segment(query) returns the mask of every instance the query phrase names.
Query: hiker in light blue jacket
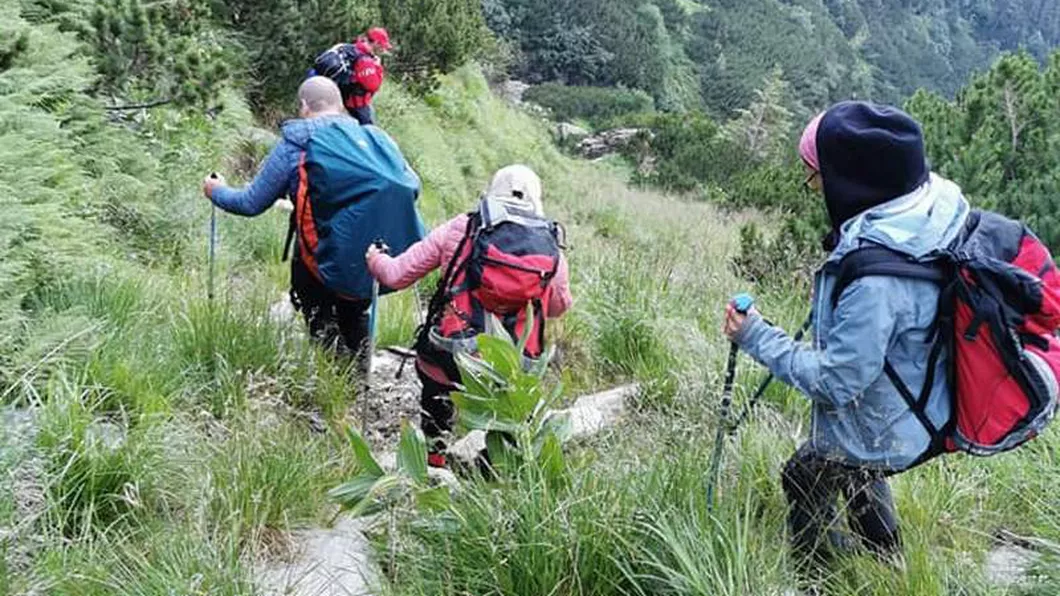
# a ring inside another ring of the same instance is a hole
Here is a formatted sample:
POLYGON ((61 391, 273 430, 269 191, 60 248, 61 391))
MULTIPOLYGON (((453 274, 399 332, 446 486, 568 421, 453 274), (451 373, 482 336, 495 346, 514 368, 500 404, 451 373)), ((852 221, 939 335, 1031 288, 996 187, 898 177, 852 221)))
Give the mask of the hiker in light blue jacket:
POLYGON ((875 243, 920 260, 949 245, 960 233, 971 208, 956 185, 928 171, 920 126, 901 110, 859 102, 844 102, 813 119, 799 144, 809 187, 823 193, 833 228, 825 247, 832 252, 814 280, 812 343, 798 343, 753 311, 745 317, 728 309, 725 332, 738 346, 813 402, 810 436, 784 468, 782 483, 789 505, 789 531, 800 562, 826 563, 836 550, 844 549, 848 540, 833 529, 838 496, 843 497, 851 527, 864 547, 881 555, 899 554, 901 546, 893 500, 885 478, 921 463, 932 456, 930 436, 884 371, 887 363, 915 396, 928 381, 933 384, 925 413, 937 427, 950 418, 950 395, 946 378, 946 357, 941 357, 933 374, 926 370, 940 288, 930 281, 873 276, 855 279, 834 302, 837 269, 844 256, 860 246, 875 243))

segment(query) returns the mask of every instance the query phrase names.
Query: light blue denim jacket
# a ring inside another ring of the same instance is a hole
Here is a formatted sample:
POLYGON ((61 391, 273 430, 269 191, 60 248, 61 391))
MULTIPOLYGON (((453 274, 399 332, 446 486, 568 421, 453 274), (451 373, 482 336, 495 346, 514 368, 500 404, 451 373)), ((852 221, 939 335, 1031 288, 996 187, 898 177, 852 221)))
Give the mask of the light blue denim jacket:
MULTIPOLYGON (((929 446, 929 436, 883 371, 886 358, 914 395, 919 395, 926 380, 930 332, 936 316, 939 287, 930 281, 883 277, 864 277, 853 282, 843 293, 834 309, 831 301, 838 267, 843 257, 866 242, 877 243, 917 258, 924 258, 949 244, 961 231, 970 209, 957 185, 933 174, 928 182, 915 191, 865 212, 843 224, 840 243, 815 277, 812 344, 798 343, 759 316, 751 316, 735 339, 739 346, 781 379, 809 397, 813 403, 810 446, 823 457, 851 465, 893 471, 910 467, 929 446)), ((925 413, 936 426, 950 418, 951 401, 942 357, 925 413)))

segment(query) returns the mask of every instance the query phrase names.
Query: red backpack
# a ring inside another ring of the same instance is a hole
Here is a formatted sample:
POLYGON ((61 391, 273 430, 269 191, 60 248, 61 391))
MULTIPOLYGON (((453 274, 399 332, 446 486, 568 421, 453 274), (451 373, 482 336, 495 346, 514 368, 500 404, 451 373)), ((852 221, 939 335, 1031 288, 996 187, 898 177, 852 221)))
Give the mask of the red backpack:
POLYGON ((559 266, 561 250, 560 225, 502 200, 487 198, 481 201, 478 210, 469 214, 467 231, 448 266, 431 301, 423 332, 434 347, 452 353, 477 351, 475 337, 488 329, 493 314, 515 342, 530 332, 524 353, 531 360, 540 357, 544 350, 546 312, 552 292, 551 283, 559 266), (527 318, 527 305, 532 306, 533 320, 527 318))
POLYGON ((932 447, 922 460, 942 452, 962 451, 984 457, 1013 449, 1038 435, 1052 419, 1056 411, 1060 373, 1060 341, 1056 333, 1060 325, 1060 276, 1046 247, 1022 224, 992 212, 973 211, 960 238, 954 246, 928 261, 916 261, 897 252, 875 245, 857 249, 845 257, 840 265, 832 304, 856 278, 877 275, 929 280, 942 286, 932 348, 927 363, 928 378, 919 396, 915 396, 887 362, 885 373, 932 437, 932 447), (939 359, 944 353, 948 355, 948 372, 953 404, 951 421, 936 429, 925 413, 939 359))

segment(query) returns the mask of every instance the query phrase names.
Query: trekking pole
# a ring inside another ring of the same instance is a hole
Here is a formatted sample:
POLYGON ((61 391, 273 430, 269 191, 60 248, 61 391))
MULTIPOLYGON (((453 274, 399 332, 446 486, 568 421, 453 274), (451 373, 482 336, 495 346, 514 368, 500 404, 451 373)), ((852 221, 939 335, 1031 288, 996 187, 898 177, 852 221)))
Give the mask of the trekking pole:
POLYGON ((415 319, 418 327, 424 324, 424 314, 421 309, 421 297, 419 287, 419 281, 413 287, 415 306, 414 310, 415 312, 415 319))
MULTIPOLYGON (((763 396, 765 392, 775 379, 774 374, 770 373, 763 379, 750 400, 744 406, 740 414, 730 426, 729 431, 734 432, 746 421, 750 414, 763 396)), ((800 342, 803 338, 810 327, 812 322, 812 313, 805 321, 793 338, 795 342, 800 342)))
MULTIPOLYGON (((217 208, 211 198, 211 210, 209 240, 208 273, 208 302, 212 309, 214 301, 214 283, 216 254, 217 232, 216 224, 217 208)), ((215 172, 210 174, 211 179, 217 179, 219 175, 215 172)))
MULTIPOLYGON (((367 390, 369 386, 369 379, 372 371, 376 342, 380 285, 373 275, 371 301, 368 324, 368 341, 366 358, 367 366, 363 372, 365 378, 360 381, 365 389, 360 395, 361 405, 361 416, 362 436, 367 438, 367 419, 368 409, 367 390)), ((376 240, 373 244, 377 248, 386 251, 386 245, 380 240, 376 240)))
MULTIPOLYGON (((713 511, 715 491, 720 471, 720 463, 725 435, 728 431, 731 413, 732 395, 739 349, 737 343, 731 342, 730 347, 723 387, 719 421, 718 422, 707 487, 707 503, 708 511, 713 511)), ((754 299, 749 294, 738 294, 730 303, 738 313, 746 315, 754 305, 754 299)))

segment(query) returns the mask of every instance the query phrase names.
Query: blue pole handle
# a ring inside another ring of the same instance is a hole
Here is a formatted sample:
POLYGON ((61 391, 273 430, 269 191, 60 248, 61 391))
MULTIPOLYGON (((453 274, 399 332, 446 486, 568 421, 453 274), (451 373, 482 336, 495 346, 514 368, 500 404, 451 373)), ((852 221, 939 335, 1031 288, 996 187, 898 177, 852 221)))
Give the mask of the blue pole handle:
POLYGON ((744 314, 748 313, 754 305, 754 298, 750 295, 746 293, 742 293, 733 297, 731 304, 737 312, 744 314))

